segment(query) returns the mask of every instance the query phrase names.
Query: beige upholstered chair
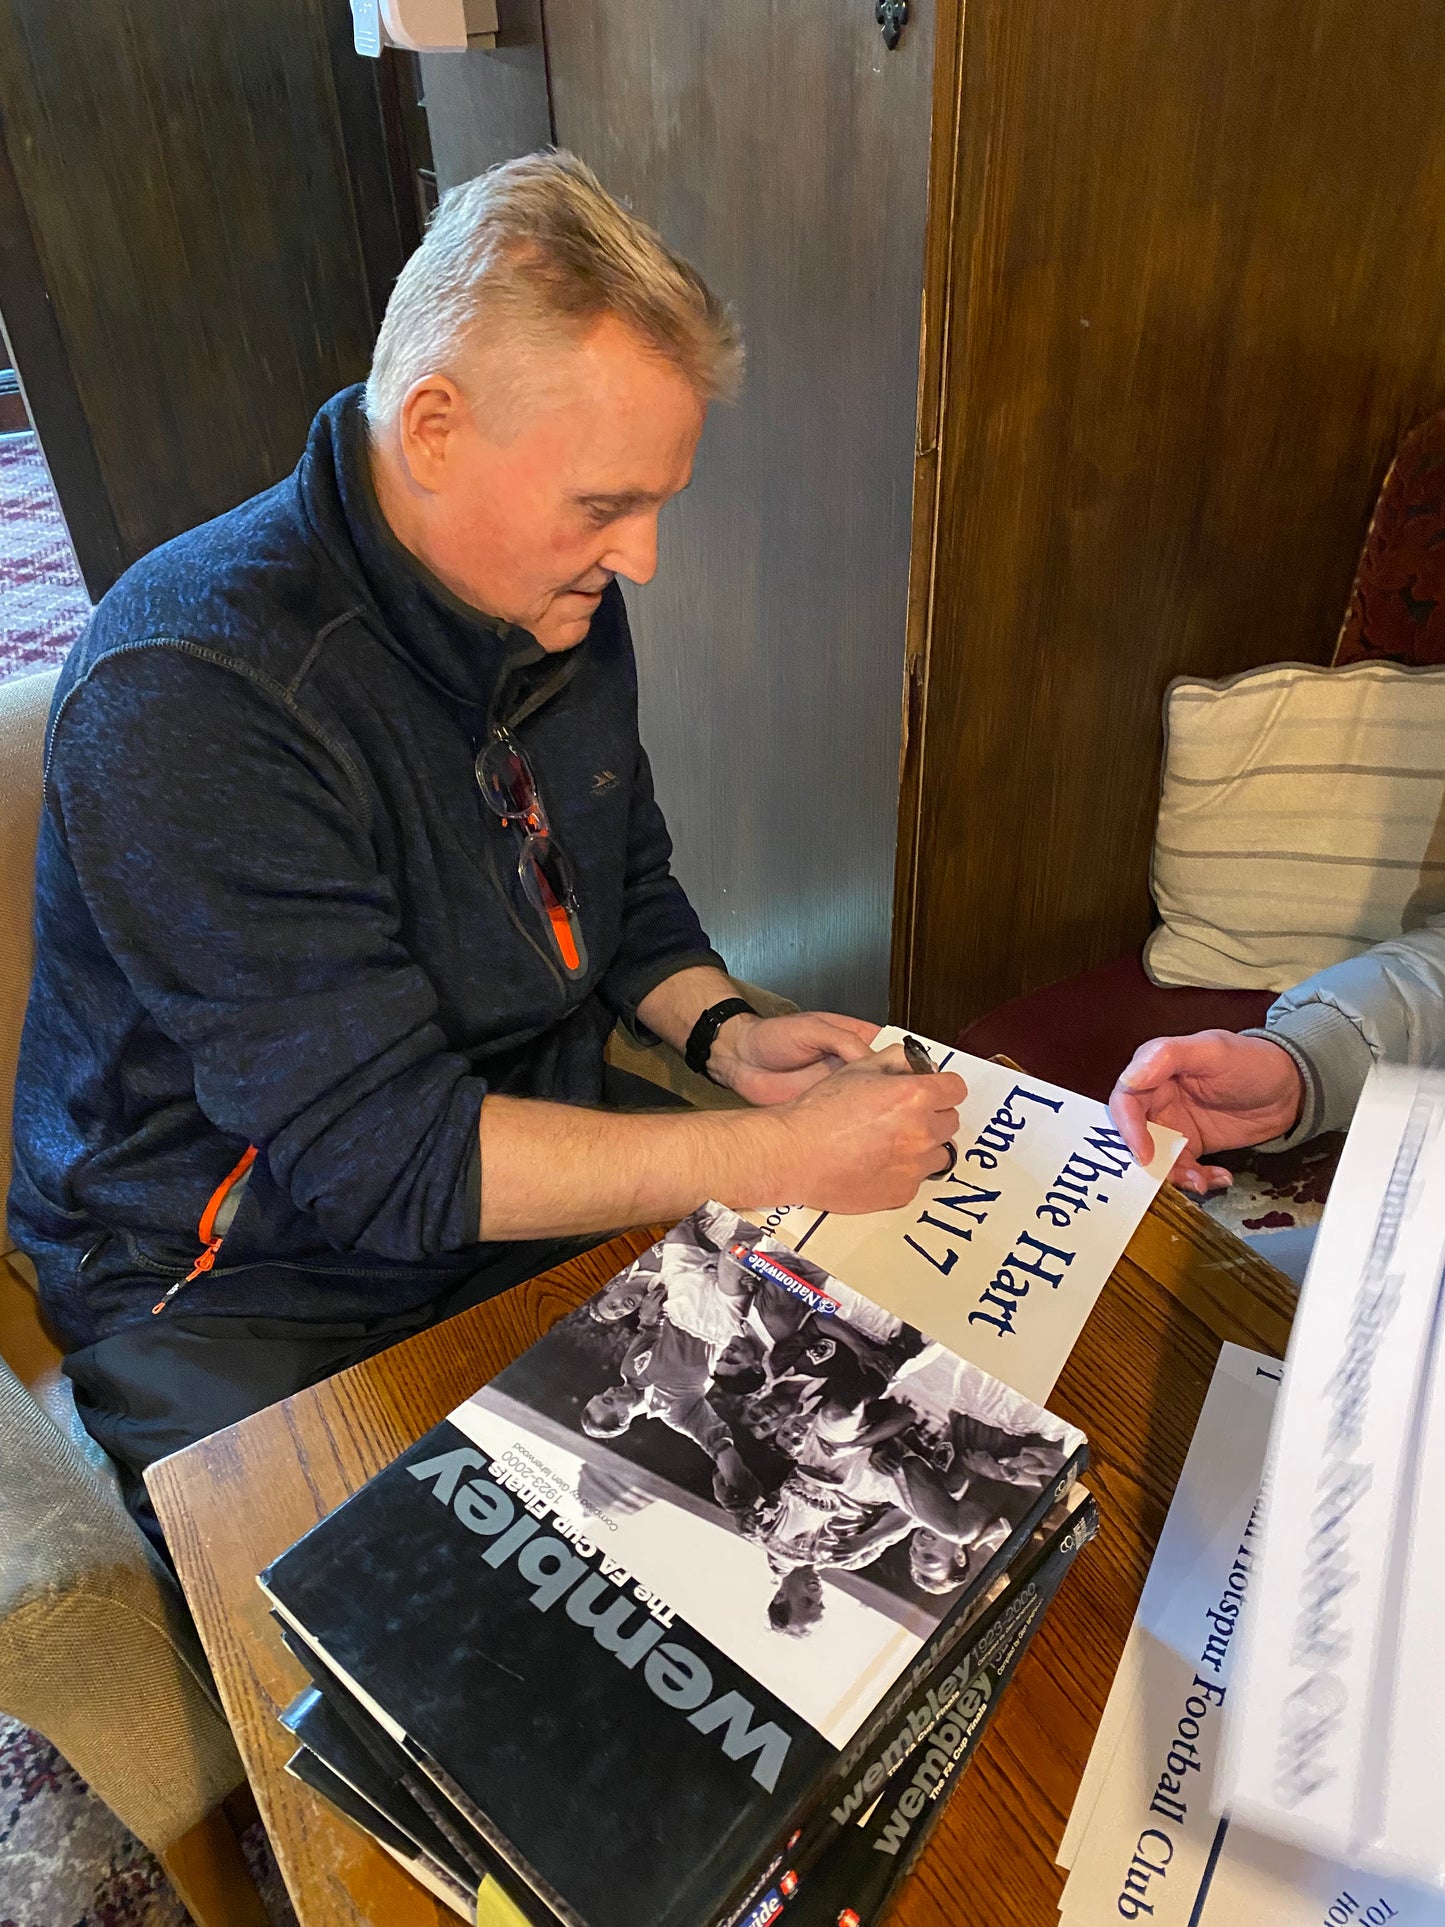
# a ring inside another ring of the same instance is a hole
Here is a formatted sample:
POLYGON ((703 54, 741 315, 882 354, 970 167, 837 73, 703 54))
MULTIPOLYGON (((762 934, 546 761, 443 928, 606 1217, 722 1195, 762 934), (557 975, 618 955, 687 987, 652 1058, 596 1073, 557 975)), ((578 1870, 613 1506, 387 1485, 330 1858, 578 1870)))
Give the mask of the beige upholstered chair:
MULTIPOLYGON (((0 1709, 44 1735, 131 1830, 156 1852, 199 1927, 265 1927, 266 1917, 221 1801, 244 1783, 243 1771, 179 1592, 122 1505, 108 1462, 79 1425, 35 1305, 31 1281, 6 1234, 0 1256, 0 1709)), ((42 673, 0 684, 0 1180, 8 1191, 11 1162, 11 1109, 16 1057, 31 968, 32 875, 40 803, 42 743, 54 675, 42 673)))

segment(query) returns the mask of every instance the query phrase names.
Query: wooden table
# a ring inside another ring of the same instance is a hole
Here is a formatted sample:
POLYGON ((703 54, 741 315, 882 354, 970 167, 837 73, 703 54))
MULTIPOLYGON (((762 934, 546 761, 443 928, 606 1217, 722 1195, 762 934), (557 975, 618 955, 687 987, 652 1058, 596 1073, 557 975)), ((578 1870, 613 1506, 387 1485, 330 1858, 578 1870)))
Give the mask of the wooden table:
MULTIPOLYGON (((1155 1200, 1099 1301, 1049 1406, 1088 1434, 1103 1531, 1069 1576, 893 1917, 898 1927, 1054 1927, 1062 1874, 1052 1863, 1222 1339, 1282 1354, 1294 1305, 1294 1287, 1195 1207, 1169 1192, 1155 1200)), ((440 1927, 456 1919, 399 1871, 383 1852, 282 1771, 292 1744, 275 1717, 305 1682, 270 1623, 254 1577, 267 1563, 648 1244, 652 1234, 638 1231, 609 1244, 177 1454, 153 1468, 147 1480, 302 1927, 440 1927)))

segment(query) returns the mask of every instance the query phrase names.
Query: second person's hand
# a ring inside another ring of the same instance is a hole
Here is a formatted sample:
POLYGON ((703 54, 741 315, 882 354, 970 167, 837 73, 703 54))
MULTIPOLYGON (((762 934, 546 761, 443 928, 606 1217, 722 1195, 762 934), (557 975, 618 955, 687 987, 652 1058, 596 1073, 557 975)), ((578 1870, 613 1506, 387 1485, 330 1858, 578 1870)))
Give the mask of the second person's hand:
POLYGON ((1200 1196, 1230 1184, 1229 1169, 1200 1162, 1204 1154, 1258 1144, 1289 1132, 1299 1114, 1304 1094, 1300 1072, 1290 1052, 1266 1039, 1213 1030, 1175 1038, 1156 1038, 1138 1049, 1117 1082, 1108 1104, 1116 1125, 1138 1162, 1148 1163, 1155 1151, 1147 1126, 1150 1121, 1182 1133, 1188 1140, 1170 1174, 1171 1182, 1200 1196))

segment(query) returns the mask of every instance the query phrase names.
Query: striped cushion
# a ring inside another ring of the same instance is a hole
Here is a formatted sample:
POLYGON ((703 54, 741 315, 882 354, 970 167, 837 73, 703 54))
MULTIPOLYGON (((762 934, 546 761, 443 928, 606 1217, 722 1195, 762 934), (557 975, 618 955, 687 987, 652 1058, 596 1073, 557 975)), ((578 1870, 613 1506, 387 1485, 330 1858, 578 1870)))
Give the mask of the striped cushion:
POLYGON ((1281 664, 1219 681, 1178 679, 1165 700, 1166 744, 1151 882, 1162 921, 1145 946, 1146 969, 1160 984, 1280 990, 1445 911, 1445 669, 1366 662, 1340 670, 1281 664))

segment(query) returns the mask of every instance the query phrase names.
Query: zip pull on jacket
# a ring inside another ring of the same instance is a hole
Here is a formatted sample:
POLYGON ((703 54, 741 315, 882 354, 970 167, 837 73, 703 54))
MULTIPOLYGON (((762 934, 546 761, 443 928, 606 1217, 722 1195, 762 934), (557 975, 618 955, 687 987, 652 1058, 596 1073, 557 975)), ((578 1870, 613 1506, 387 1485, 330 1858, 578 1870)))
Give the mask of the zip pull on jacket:
POLYGON ((256 1146, 252 1145, 212 1193, 199 1220, 198 1233, 202 1248, 189 1272, 170 1286, 152 1309, 152 1316, 159 1314, 183 1286, 212 1269, 240 1203, 252 1167, 258 1154, 256 1146))

